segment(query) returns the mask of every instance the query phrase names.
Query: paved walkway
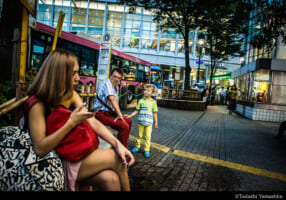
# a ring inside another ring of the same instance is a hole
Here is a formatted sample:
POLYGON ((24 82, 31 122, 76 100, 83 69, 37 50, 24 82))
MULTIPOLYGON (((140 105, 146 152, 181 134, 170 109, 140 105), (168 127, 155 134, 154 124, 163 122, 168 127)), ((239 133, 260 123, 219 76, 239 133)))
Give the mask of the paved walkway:
MULTIPOLYGON (((159 120, 159 129, 153 129, 151 149, 151 157, 148 159, 144 157, 143 151, 135 155, 136 162, 134 166, 130 167, 129 171, 132 190, 139 191, 254 191, 286 191, 286 143, 285 138, 279 141, 272 138, 277 134, 279 123, 254 121, 243 118, 238 115, 234 114, 230 116, 225 106, 209 106, 206 112, 180 110, 164 108, 159 108, 158 118, 159 120)), ((137 132, 137 117, 134 117, 128 148, 133 149, 137 132)), ((131 113, 134 108, 131 108, 124 113, 131 113)))

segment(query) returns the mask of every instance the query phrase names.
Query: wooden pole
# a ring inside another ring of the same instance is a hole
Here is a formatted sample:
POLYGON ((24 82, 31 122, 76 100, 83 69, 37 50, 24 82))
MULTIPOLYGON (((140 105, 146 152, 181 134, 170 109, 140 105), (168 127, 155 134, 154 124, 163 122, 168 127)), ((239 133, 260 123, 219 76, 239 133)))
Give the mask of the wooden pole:
POLYGON ((19 83, 25 83, 25 76, 26 66, 27 50, 27 46, 28 28, 29 16, 27 11, 25 7, 23 7, 22 21, 22 25, 21 42, 20 58, 20 62, 19 79, 19 83))
POLYGON ((64 20, 65 14, 64 15, 62 11, 60 11, 59 18, 58 17, 58 22, 56 31, 53 42, 52 50, 53 52, 56 48, 58 37, 60 37, 61 33, 64 20))

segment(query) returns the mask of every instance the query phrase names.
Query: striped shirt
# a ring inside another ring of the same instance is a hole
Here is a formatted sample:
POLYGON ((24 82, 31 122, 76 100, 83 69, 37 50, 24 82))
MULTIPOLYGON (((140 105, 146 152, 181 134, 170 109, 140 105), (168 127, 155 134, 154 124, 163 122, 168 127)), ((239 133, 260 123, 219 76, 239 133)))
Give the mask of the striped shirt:
POLYGON ((145 126, 151 126, 153 123, 153 114, 154 112, 158 112, 158 109, 157 104, 155 100, 151 98, 150 100, 145 100, 147 99, 144 98, 140 99, 137 105, 136 109, 141 111, 139 111, 138 119, 138 123, 145 126))
MULTIPOLYGON (((109 79, 107 79, 101 86, 98 90, 97 93, 98 97, 105 103, 109 106, 114 109, 108 97, 109 96, 115 96, 118 102, 119 102, 119 86, 116 86, 116 88, 113 86, 112 85, 109 79)), ((109 109, 104 106, 97 98, 95 98, 93 107, 96 111, 97 110, 109 111, 109 109)))

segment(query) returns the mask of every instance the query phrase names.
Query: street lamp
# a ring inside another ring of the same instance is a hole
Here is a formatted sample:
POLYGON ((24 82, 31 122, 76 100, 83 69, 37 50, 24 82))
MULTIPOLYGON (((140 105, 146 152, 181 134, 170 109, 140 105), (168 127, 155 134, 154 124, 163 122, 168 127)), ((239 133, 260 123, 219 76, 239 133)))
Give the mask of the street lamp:
POLYGON ((200 70, 201 58, 202 50, 205 38, 204 34, 201 33, 198 37, 199 49, 199 60, 198 64, 197 77, 197 85, 199 82, 200 74, 200 70))

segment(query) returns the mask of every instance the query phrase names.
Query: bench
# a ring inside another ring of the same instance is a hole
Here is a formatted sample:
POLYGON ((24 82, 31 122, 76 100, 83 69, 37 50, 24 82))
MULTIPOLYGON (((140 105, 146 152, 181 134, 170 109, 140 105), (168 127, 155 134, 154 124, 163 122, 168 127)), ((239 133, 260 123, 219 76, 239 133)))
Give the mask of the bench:
MULTIPOLYGON (((99 149, 107 149, 111 148, 111 145, 99 137, 98 136, 99 142, 98 150, 99 149)), ((117 130, 112 129, 110 126, 105 126, 113 135, 117 135, 117 130)))

